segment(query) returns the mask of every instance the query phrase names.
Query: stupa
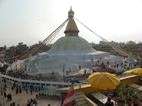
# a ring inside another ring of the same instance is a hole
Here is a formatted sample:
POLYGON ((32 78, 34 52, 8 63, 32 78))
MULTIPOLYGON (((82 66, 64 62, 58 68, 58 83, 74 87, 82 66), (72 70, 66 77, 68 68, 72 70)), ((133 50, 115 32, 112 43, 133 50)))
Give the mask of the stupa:
POLYGON ((46 52, 40 53, 37 55, 27 59, 23 62, 26 71, 25 72, 29 74, 36 75, 40 75, 47 76, 52 73, 56 73, 56 75, 63 75, 70 74, 66 72, 69 72, 70 70, 70 73, 79 71, 78 70, 78 66, 86 64, 86 63, 92 59, 96 60, 97 59, 108 56, 110 54, 105 52, 100 51, 96 51, 85 39, 79 36, 79 30, 74 19, 74 12, 71 8, 68 13, 68 19, 69 19, 64 32, 65 34, 65 36, 58 39, 53 45, 50 50, 46 52))

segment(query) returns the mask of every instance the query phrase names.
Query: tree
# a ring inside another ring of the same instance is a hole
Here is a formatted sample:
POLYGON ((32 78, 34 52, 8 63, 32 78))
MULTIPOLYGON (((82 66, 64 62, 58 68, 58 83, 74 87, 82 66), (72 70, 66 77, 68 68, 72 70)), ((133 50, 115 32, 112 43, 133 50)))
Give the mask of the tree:
POLYGON ((119 43, 112 41, 107 43, 107 42, 102 41, 101 40, 99 44, 92 43, 92 47, 97 50, 108 52, 109 52, 115 55, 119 55, 116 51, 115 52, 109 44, 108 46, 108 43, 112 45, 121 49, 123 50, 121 51, 124 51, 132 57, 140 61, 142 61, 142 43, 140 42, 141 43, 136 43, 133 41, 129 41, 126 43, 121 42, 119 43))
POLYGON ((126 104, 125 105, 129 104, 131 101, 132 103, 137 100, 141 100, 141 95, 138 90, 134 89, 135 88, 130 87, 127 85, 123 83, 124 84, 119 84, 121 85, 117 88, 116 92, 116 96, 119 98, 118 102, 122 102, 126 104))
POLYGON ((25 44, 22 43, 24 42, 22 42, 18 43, 18 44, 15 49, 16 49, 16 55, 21 55, 25 53, 24 51, 27 51, 29 47, 25 44))

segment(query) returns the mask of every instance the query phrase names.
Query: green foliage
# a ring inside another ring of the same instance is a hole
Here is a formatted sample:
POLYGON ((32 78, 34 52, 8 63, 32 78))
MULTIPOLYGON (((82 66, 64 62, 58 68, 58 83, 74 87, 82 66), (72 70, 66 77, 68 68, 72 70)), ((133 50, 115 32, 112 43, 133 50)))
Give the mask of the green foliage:
POLYGON ((46 45, 39 42, 38 44, 33 44, 35 45, 29 46, 27 45, 22 42, 18 43, 16 46, 12 46, 8 48, 5 46, 3 47, 6 48, 5 57, 5 61, 8 63, 13 63, 15 61, 15 57, 19 57, 24 55, 28 52, 33 50, 31 49, 34 49, 38 47, 39 47, 39 50, 33 53, 32 55, 34 55, 41 52, 44 52, 50 49, 51 47, 51 45, 46 45))
MULTIPOLYGON (((136 43, 132 41, 126 42, 128 43, 121 43, 123 42, 118 43, 113 41, 108 43, 116 47, 121 49, 121 50, 126 52, 130 56, 138 60, 139 61, 141 66, 142 66, 142 43, 136 43)), ((110 47, 107 42, 102 41, 101 40, 99 44, 92 43, 92 47, 97 50, 102 51, 109 52, 115 55, 120 55, 110 47)))
POLYGON ((142 99, 141 98, 141 96, 139 92, 139 91, 133 88, 128 86, 129 85, 121 84, 116 91, 117 96, 121 101, 125 101, 127 103, 131 101, 138 100, 142 99))

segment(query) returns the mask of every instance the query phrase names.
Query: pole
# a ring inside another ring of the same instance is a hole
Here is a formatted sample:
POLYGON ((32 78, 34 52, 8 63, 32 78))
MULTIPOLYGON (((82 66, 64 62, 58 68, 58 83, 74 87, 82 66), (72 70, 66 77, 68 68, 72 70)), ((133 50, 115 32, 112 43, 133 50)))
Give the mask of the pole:
POLYGON ((1 95, 0 93, 1 98, 1 102, 2 106, 6 106, 6 102, 3 96, 4 89, 4 85, 2 77, 0 77, 0 81, 1 87, 0 91, 1 95))

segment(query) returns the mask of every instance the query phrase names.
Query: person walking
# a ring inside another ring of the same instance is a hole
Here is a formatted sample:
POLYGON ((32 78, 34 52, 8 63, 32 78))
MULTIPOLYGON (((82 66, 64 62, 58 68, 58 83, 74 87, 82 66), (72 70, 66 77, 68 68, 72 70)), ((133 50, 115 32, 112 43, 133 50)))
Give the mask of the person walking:
POLYGON ((114 104, 111 100, 111 97, 108 97, 107 102, 106 101, 105 106, 114 106, 114 104))

